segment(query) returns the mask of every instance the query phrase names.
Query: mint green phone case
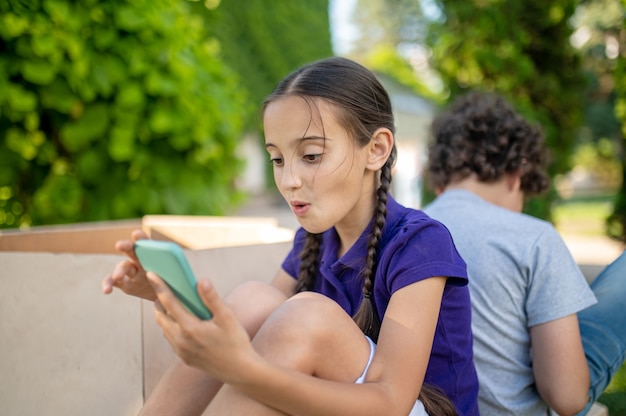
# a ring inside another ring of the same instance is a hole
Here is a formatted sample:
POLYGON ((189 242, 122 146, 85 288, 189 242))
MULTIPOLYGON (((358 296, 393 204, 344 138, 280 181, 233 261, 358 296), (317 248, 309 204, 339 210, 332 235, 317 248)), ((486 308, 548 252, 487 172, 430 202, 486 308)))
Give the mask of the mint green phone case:
POLYGON ((212 314, 203 303, 196 290, 197 282, 182 249, 178 244, 171 242, 148 240, 137 240, 134 245, 134 250, 136 255, 144 269, 155 273, 161 277, 168 285, 172 291, 186 308, 190 312, 202 319, 212 319, 212 314))

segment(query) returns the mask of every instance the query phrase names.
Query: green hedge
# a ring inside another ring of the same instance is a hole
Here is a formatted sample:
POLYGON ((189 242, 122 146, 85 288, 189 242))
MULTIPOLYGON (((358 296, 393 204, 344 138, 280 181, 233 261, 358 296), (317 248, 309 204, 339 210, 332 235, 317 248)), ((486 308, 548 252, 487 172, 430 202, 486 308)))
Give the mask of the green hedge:
POLYGON ((190 11, 189 3, 177 0, 86 0, 71 3, 61 0, 10 1, 0 3, 0 184, 0 228, 30 225, 135 217, 151 213, 186 214, 213 214, 223 212, 237 197, 231 185, 242 164, 235 156, 235 147, 242 130, 245 97, 234 75, 218 56, 219 42, 209 37, 203 19, 190 11))

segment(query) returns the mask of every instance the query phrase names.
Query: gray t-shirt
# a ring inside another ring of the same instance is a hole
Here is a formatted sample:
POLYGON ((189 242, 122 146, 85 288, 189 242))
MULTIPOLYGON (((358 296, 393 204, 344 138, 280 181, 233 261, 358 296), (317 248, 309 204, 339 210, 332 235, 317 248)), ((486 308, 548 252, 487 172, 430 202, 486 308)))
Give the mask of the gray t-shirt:
POLYGON ((450 231, 459 252, 467 263, 472 307, 472 327, 474 338, 474 358, 479 380, 479 408, 482 416, 499 415, 547 415, 548 407, 538 394, 534 382, 531 357, 530 327, 570 315, 597 303, 595 297, 562 239, 551 224, 533 217, 505 209, 487 202, 471 192, 460 190, 448 190, 424 209, 427 214, 443 223, 450 231))

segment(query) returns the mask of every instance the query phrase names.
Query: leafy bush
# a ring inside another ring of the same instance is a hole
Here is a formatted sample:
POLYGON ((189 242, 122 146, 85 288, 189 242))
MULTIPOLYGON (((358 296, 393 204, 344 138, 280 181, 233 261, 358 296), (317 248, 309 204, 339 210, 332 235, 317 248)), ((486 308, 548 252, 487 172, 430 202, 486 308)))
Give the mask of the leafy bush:
POLYGON ((151 213, 186 214, 212 214, 222 212, 236 197, 231 184, 241 165, 235 155, 236 141, 241 134, 244 96, 238 87, 235 76, 218 57, 218 42, 208 37, 202 19, 190 12, 188 3, 178 0, 85 0, 79 3, 60 0, 9 1, 0 3, 0 138, 0 227, 5 227, 133 217, 151 213))

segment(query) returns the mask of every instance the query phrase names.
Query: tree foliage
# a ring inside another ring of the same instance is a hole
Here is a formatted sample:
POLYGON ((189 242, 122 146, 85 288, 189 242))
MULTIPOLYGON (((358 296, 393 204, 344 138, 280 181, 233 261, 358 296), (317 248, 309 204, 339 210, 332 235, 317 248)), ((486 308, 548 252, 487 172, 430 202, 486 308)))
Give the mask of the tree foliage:
POLYGON ((621 0, 594 0, 581 2, 572 20, 576 30, 573 39, 576 46, 582 57, 582 66, 589 81, 585 95, 584 115, 586 128, 580 140, 585 141, 598 142, 604 139, 618 140, 620 136, 620 127, 613 109, 615 105, 615 81, 614 77, 620 40, 623 25, 625 9, 620 3, 621 0))
POLYGON ((240 165, 234 152, 242 126, 240 114, 243 103, 243 95, 232 72, 220 60, 217 41, 208 37, 203 21, 191 12, 188 3, 177 0, 124 0, 68 2, 61 0, 11 0, 0 3, 0 197, 0 227, 134 217, 149 213, 194 214, 220 213, 235 197, 231 185, 240 165))
MULTIPOLYGON (((582 104, 585 82, 581 69, 580 56, 570 43, 572 29, 569 20, 575 11, 578 2, 574 0, 558 0, 546 2, 476 0, 461 2, 450 0, 439 0, 438 4, 443 12, 442 18, 431 26, 429 40, 433 51, 432 62, 450 91, 451 98, 470 89, 480 89, 496 91, 507 97, 526 117, 542 126, 553 159, 549 169, 551 176, 570 170, 571 156, 582 115, 582 104)), ((529 210, 534 214, 546 218, 550 218, 550 203, 552 196, 535 201, 529 210)))
POLYGON ((269 2, 262 0, 229 0, 220 2, 214 10, 208 10, 204 7, 200 7, 199 11, 207 21, 213 34, 220 41, 222 57, 240 76, 240 83, 248 92, 251 114, 247 119, 247 126, 254 129, 258 127, 256 115, 262 101, 285 75, 308 62, 333 55, 330 32, 328 0, 291 1, 287 0, 269 2))
MULTIPOLYGON (((620 159, 622 167, 622 180, 621 187, 616 197, 612 214, 608 217, 607 222, 609 236, 626 244, 626 20, 622 20, 622 27, 618 37, 620 48, 616 67, 614 73, 616 98, 615 113, 621 124, 621 134, 620 159)), ((622 6, 626 9, 626 0, 622 0, 622 6)))

